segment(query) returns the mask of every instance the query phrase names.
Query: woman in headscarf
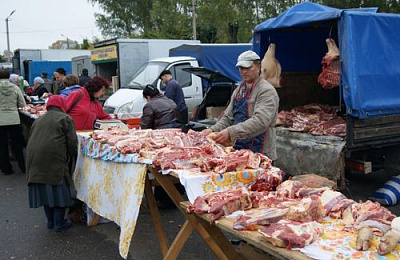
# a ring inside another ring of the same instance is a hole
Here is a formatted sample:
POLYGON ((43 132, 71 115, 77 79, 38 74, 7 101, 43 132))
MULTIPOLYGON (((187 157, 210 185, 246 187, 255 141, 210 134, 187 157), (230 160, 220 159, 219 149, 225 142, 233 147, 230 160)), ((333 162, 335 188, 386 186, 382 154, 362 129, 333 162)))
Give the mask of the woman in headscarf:
POLYGON ((69 185, 70 171, 69 161, 76 156, 78 144, 76 134, 74 122, 70 116, 65 113, 65 98, 55 95, 50 97, 47 103, 47 113, 35 120, 31 128, 29 140, 27 147, 27 178, 29 193, 29 204, 30 208, 37 208, 43 206, 47 219, 47 228, 53 228, 57 232, 72 226, 70 222, 64 218, 66 208, 73 204, 70 195, 68 185, 69 185))

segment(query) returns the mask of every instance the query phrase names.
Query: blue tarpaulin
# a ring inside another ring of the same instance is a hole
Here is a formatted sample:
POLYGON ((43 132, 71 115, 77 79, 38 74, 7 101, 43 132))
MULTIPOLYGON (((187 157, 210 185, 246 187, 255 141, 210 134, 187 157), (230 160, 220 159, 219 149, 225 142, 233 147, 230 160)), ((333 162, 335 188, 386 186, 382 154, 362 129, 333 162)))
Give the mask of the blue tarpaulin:
POLYGON ((400 114, 400 36, 398 32, 400 28, 400 14, 391 14, 377 13, 377 8, 337 9, 309 2, 305 2, 292 7, 275 18, 268 19, 256 26, 253 36, 253 50, 263 56, 271 42, 276 44, 276 56, 282 66, 282 71, 321 71, 321 61, 327 50, 325 39, 329 37, 334 39, 339 47, 341 60, 341 87, 348 114, 362 119, 381 115, 400 114))
POLYGON ((252 46, 251 44, 242 43, 240 44, 204 44, 194 45, 184 44, 180 46, 170 49, 169 56, 190 56, 196 58, 198 61, 200 66, 212 69, 217 70, 224 75, 238 82, 242 80, 239 73, 238 69, 235 67, 237 62, 237 58, 243 51, 251 50, 252 46))

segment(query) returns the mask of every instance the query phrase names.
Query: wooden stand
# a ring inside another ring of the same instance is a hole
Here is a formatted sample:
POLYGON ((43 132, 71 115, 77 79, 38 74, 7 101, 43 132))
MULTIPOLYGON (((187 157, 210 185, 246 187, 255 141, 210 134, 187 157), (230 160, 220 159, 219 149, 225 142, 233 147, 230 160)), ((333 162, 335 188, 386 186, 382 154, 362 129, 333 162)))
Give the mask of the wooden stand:
MULTIPOLYGON (((156 170, 153 166, 149 166, 148 169, 154 177, 156 181, 160 184, 177 207, 185 217, 185 221, 179 232, 170 246, 168 244, 167 238, 161 223, 161 219, 154 196, 152 192, 149 177, 146 177, 145 190, 145 194, 149 204, 149 209, 154 222, 155 227, 162 253, 164 259, 176 259, 194 229, 203 239, 218 258, 226 260, 243 259, 241 255, 248 255, 251 253, 240 254, 235 250, 230 242, 224 235, 221 230, 228 232, 246 241, 251 247, 246 246, 245 250, 249 251, 253 246, 261 250, 278 259, 284 259, 309 260, 311 259, 298 251, 292 251, 276 247, 264 240, 262 235, 257 232, 251 231, 239 231, 233 230, 233 219, 223 218, 215 222, 215 225, 210 223, 210 216, 207 214, 202 215, 190 214, 186 211, 189 202, 184 200, 173 184, 171 178, 177 178, 169 175, 163 175, 156 170)), ((270 259, 266 254, 265 258, 258 259, 270 259)))

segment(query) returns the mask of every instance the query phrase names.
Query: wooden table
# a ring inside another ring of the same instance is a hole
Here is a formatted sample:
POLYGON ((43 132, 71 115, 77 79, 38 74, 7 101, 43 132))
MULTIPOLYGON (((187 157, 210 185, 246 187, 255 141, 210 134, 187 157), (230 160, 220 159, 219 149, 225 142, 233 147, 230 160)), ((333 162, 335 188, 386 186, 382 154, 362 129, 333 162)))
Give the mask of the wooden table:
POLYGON ((189 202, 184 200, 173 184, 170 175, 163 175, 156 170, 153 166, 148 166, 148 170, 154 177, 156 181, 160 184, 177 207, 185 217, 185 222, 177 235, 171 245, 168 244, 167 238, 162 226, 160 216, 154 196, 151 189, 151 182, 147 174, 145 185, 145 194, 149 204, 149 210, 154 222, 163 257, 163 259, 176 259, 192 232, 196 230, 203 239, 218 258, 227 260, 238 259, 242 259, 230 242, 226 237, 221 230, 225 231, 232 234, 278 259, 310 260, 310 258, 298 251, 293 251, 273 246, 272 244, 264 240, 262 235, 254 231, 239 231, 233 230, 233 219, 223 218, 215 222, 215 226, 210 224, 210 218, 209 214, 200 215, 196 214, 191 214, 186 211, 189 202))

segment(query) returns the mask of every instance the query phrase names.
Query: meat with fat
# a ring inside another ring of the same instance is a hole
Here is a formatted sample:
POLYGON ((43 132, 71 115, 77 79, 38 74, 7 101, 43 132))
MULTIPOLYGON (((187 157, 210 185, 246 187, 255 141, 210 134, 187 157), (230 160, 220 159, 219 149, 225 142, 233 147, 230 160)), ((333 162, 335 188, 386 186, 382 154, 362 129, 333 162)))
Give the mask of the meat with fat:
POLYGON ((268 48, 268 49, 263 58, 261 64, 261 68, 262 74, 264 79, 271 83, 275 88, 278 88, 282 86, 280 86, 281 66, 279 62, 276 58, 275 53, 276 45, 273 43, 271 43, 268 48))
POLYGON ((318 83, 320 83, 324 89, 331 89, 334 87, 339 86, 340 78, 340 63, 339 59, 340 53, 338 48, 335 42, 332 38, 326 38, 326 42, 328 49, 328 51, 322 60, 322 71, 318 78, 318 83))

